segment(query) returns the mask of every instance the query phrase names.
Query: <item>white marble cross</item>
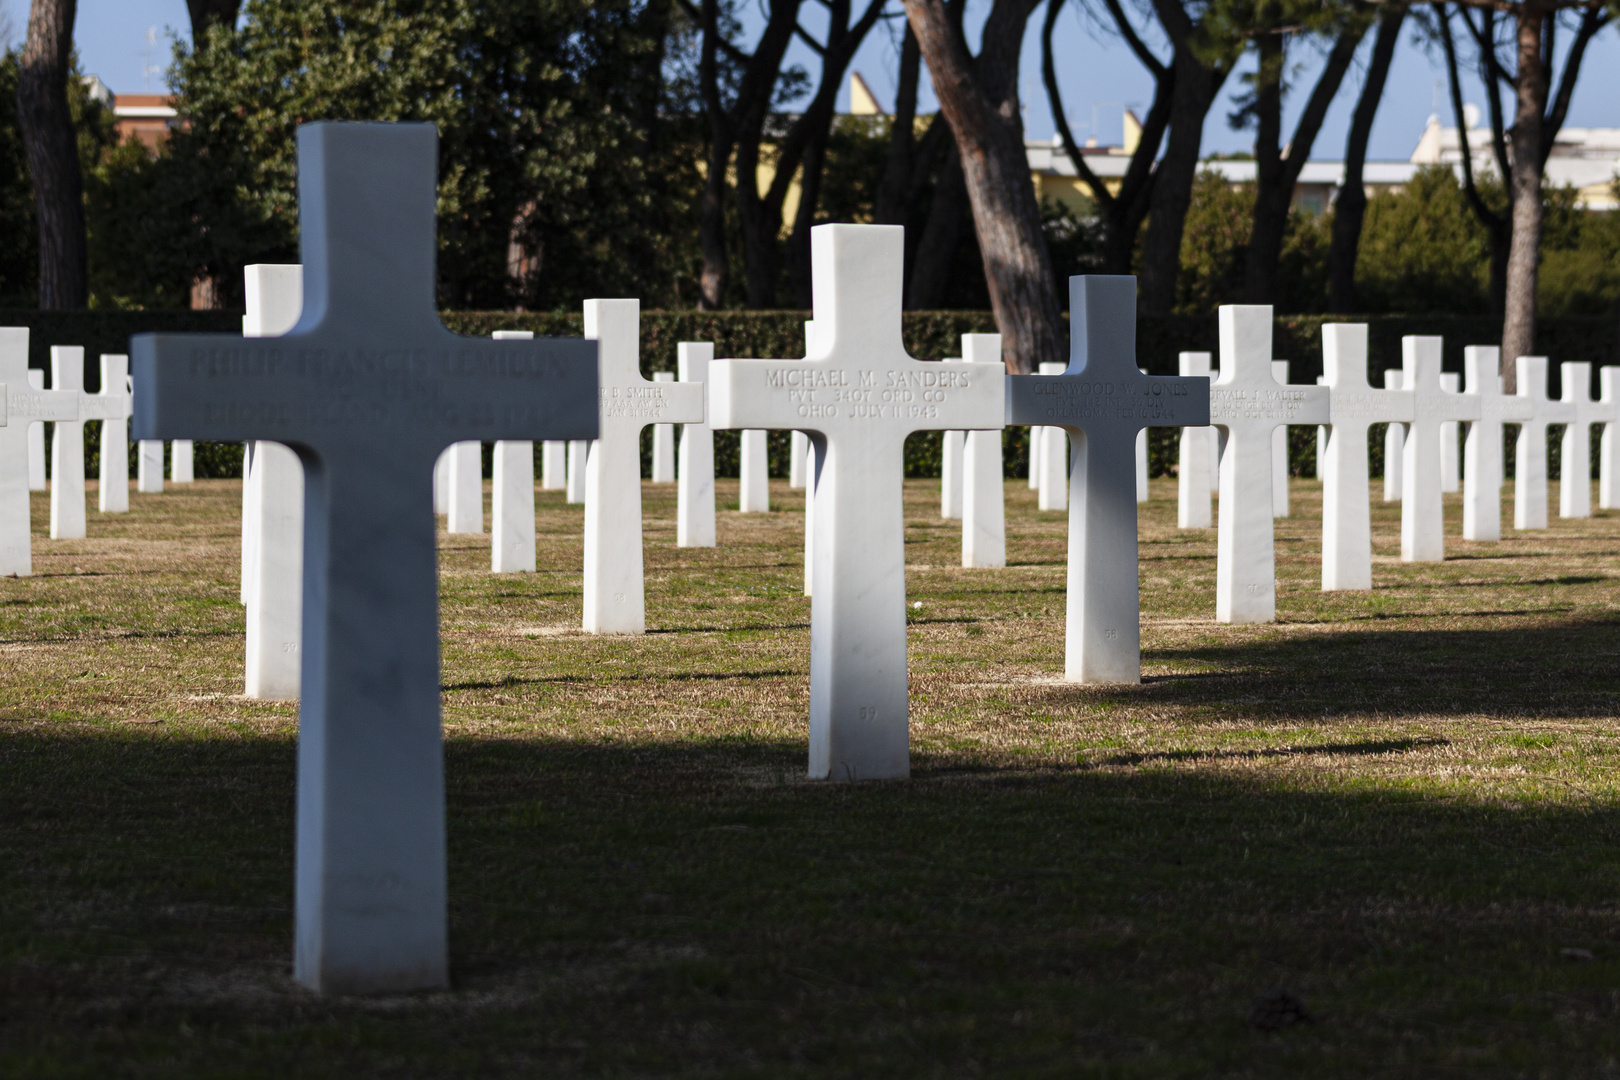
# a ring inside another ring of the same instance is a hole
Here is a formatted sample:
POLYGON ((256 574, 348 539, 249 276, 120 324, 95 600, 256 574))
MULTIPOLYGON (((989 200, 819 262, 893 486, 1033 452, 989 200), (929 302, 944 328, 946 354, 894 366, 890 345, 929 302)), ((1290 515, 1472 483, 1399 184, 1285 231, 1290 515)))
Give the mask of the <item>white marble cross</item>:
POLYGON ((705 411, 702 385, 654 382, 641 376, 639 352, 639 300, 630 299, 591 299, 584 304, 585 336, 598 342, 600 362, 600 436, 591 443, 586 467, 583 629, 596 634, 640 634, 646 632, 641 494, 641 429, 650 423, 702 423, 705 411))
MULTIPOLYGON (((305 471, 297 453, 285 444, 264 440, 251 442, 251 469, 244 478, 244 573, 245 635, 244 696, 259 700, 292 701, 300 697, 303 658, 302 635, 305 499, 305 471)), ((301 264, 254 264, 244 268, 246 306, 244 338, 279 338, 295 327, 303 310, 304 276, 301 264)))
POLYGON ((0 386, 4 386, 4 426, 0 426, 0 576, 31 576, 31 558, 29 454, 32 430, 40 430, 42 439, 43 423, 76 419, 79 414, 79 399, 76 392, 38 389, 28 365, 28 328, 0 328, 0 386))
MULTIPOLYGON (((254 670, 260 672, 258 684, 269 700, 295 700, 298 694, 303 528, 303 467, 295 453, 287 447, 253 442, 245 444, 243 485, 241 602, 248 608, 248 696, 254 696, 254 670), (255 605, 255 582, 263 578, 270 581, 263 607, 255 605), (256 668, 253 645, 258 640, 278 654, 272 656, 260 650, 265 666, 256 668), (268 619, 273 627, 268 636, 255 637, 254 621, 268 619), (261 562, 259 554, 268 532, 273 546, 261 562)), ((245 310, 242 336, 252 338, 282 336, 298 322, 303 305, 303 267, 299 264, 254 264, 244 267, 245 310)))
MULTIPOLYGON (((1032 454, 1038 447, 1039 472, 1037 509, 1044 511, 1062 511, 1068 508, 1070 447, 1065 429, 1055 427, 1032 428, 1032 454)), ((1049 376, 1062 375, 1067 368, 1062 362, 1042 362, 1037 374, 1049 376)))
POLYGON ((1473 421, 1481 418, 1479 400, 1443 390, 1440 379, 1444 339, 1430 336, 1407 336, 1403 338, 1403 385, 1413 398, 1413 418, 1406 428, 1402 462, 1403 479, 1401 557, 1406 562, 1444 561, 1444 525, 1440 439, 1444 421, 1473 421))
MULTIPOLYGON (((44 429, 44 421, 32 421, 27 423, 28 487, 30 491, 47 491, 47 480, 44 429)), ((27 388, 36 393, 44 390, 44 370, 30 367, 27 371, 27 388)))
MULTIPOLYGON (((98 509, 105 514, 127 512, 129 508, 128 475, 128 422, 132 412, 132 396, 128 374, 128 356, 120 354, 102 354, 100 358, 101 385, 98 393, 85 395, 80 406, 81 419, 100 419, 102 423, 100 435, 98 509)), ((161 470, 161 443, 159 443, 159 466, 161 470)))
POLYGON ((741 430, 739 440, 739 512, 750 513, 764 513, 769 511, 768 462, 767 455, 767 432, 759 429, 741 430))
POLYGON ((175 439, 171 441, 170 452, 170 480, 175 483, 194 483, 194 445, 192 440, 175 439))
POLYGON ((566 469, 567 443, 555 440, 546 440, 541 443, 541 490, 563 490, 566 485, 566 469))
MULTIPOLYGON (((675 483, 676 473, 674 424, 653 424, 651 463, 651 483, 675 483)), ((653 382, 671 382, 676 380, 676 372, 661 371, 653 373, 653 382)))
MULTIPOLYGON (((1315 478, 1319 481, 1325 480, 1325 463, 1329 425, 1317 425, 1316 432, 1315 478)), ((1327 375, 1318 375, 1316 382, 1318 386, 1328 386, 1327 375)))
POLYGON ((1478 398, 1481 417, 1469 424, 1464 451, 1463 486, 1463 538, 1474 541, 1499 541, 1501 537, 1501 491, 1504 475, 1504 423, 1520 423, 1531 416, 1532 408, 1526 398, 1501 393, 1499 349, 1495 347, 1469 346, 1464 349, 1465 394, 1478 398))
POLYGON ((1561 440, 1559 516, 1563 518, 1586 518, 1591 516, 1590 425, 1606 420, 1613 409, 1591 398, 1591 365, 1587 362, 1563 362, 1561 366, 1561 402, 1570 406, 1572 417, 1565 425, 1561 440))
POLYGON ((1600 445, 1599 505, 1601 509, 1620 509, 1620 430, 1620 366, 1605 366, 1600 369, 1600 404, 1605 409, 1600 445))
MULTIPOLYGON (((1384 453, 1383 502, 1399 502, 1402 498, 1403 447, 1405 435, 1405 425, 1392 423, 1386 426, 1384 453)), ((1404 389, 1404 373, 1399 369, 1391 368, 1384 371, 1384 385, 1386 390, 1397 391, 1404 389)))
POLYGON ((1367 380, 1368 327, 1364 324, 1325 324, 1322 329, 1325 385, 1331 390, 1327 445, 1319 464, 1323 478, 1323 527, 1322 588, 1327 591, 1372 589, 1368 430, 1374 423, 1411 421, 1413 414, 1413 395, 1409 390, 1373 390, 1367 380))
POLYGON ((1217 569, 1217 620, 1230 623, 1274 622, 1276 603, 1273 509, 1274 432, 1281 426, 1330 422, 1330 390, 1316 386, 1283 386, 1272 375, 1273 310, 1269 305, 1229 306, 1219 307, 1220 377, 1211 389, 1210 422, 1225 433, 1221 453, 1217 569))
POLYGON ((1141 503, 1148 502, 1150 495, 1149 454, 1147 430, 1144 428, 1138 432, 1134 450, 1136 490, 1136 502, 1141 503))
MULTIPOLYGON (((1273 516, 1286 519, 1289 515, 1289 455, 1287 426, 1282 426, 1274 429, 1272 440, 1273 464, 1272 474, 1273 484, 1273 516)), ((1281 360, 1272 360, 1273 378, 1281 385, 1289 385, 1289 362, 1281 360)))
POLYGON ((50 536, 54 539, 84 538, 86 533, 85 488, 82 409, 84 360, 82 346, 51 346, 52 389, 73 395, 75 403, 71 419, 59 419, 54 422, 51 445, 50 502, 50 536))
POLYGON ((804 489, 806 484, 809 443, 807 436, 802 431, 794 431, 791 435, 789 485, 791 489, 804 489))
MULTIPOLYGON (((960 431, 946 431, 941 433, 941 518, 947 520, 961 520, 963 511, 963 479, 962 474, 965 433, 960 431)), ((962 362, 962 358, 946 358, 941 362, 950 363, 962 362)))
POLYGON ((565 499, 566 504, 584 504, 586 497, 586 470, 589 448, 589 441, 581 440, 569 440, 567 444, 567 453, 565 499))
MULTIPOLYGON (((962 460, 962 565, 966 568, 997 568, 1006 566, 1005 541, 1005 496, 1002 429, 965 431, 962 460)), ((1000 334, 963 334, 962 339, 963 363, 992 365, 1002 363, 1002 347, 1000 334)))
POLYGON ((1544 529, 1548 527, 1547 429, 1549 425, 1570 423, 1574 418, 1573 406, 1547 397, 1548 361, 1547 357, 1519 357, 1517 365, 1517 393, 1528 405, 1528 415, 1520 421, 1515 458, 1514 527, 1521 530, 1544 529))
MULTIPOLYGON (((1212 505, 1212 487, 1218 480, 1217 434, 1214 428, 1184 426, 1179 434, 1178 476, 1178 528, 1209 528, 1213 526, 1212 505)), ((1204 352, 1181 352, 1178 359, 1180 376, 1211 378, 1211 354, 1204 352)))
MULTIPOLYGON (((535 505, 534 494, 534 442, 527 440, 499 440, 492 447, 491 566, 493 573, 533 573, 536 569, 535 505)), ((533 340, 534 334, 530 331, 494 331, 492 340, 533 340)))
MULTIPOLYGON (((677 547, 716 547, 716 521, 713 430, 707 419, 706 403, 704 418, 697 423, 689 422, 681 424, 677 481, 677 547)), ((679 382, 698 386, 705 402, 708 378, 708 367, 713 358, 713 343, 681 342, 677 344, 679 382)))
POLYGON ((1070 278, 1071 361, 1063 375, 1008 376, 1008 423, 1042 422, 1065 433, 1073 450, 1070 477, 1065 679, 1073 682, 1127 684, 1141 682, 1136 453, 1137 435, 1148 426, 1207 425, 1210 419, 1208 383, 1206 379, 1149 376, 1138 368, 1136 342, 1136 279, 1128 276, 1075 276, 1070 278))
POLYGON ((447 501, 447 532, 451 534, 480 534, 484 533, 482 458, 481 442, 468 440, 452 444, 448 452, 446 497, 447 501))
MULTIPOLYGON (((1461 489, 1460 433, 1461 423, 1457 421, 1444 421, 1440 427, 1441 493, 1458 493, 1461 489)), ((1440 377, 1440 386, 1443 391, 1452 394, 1461 393, 1461 377, 1459 373, 1443 372, 1440 377)))
POLYGON ((144 494, 162 493, 164 485, 164 444, 162 440, 140 440, 137 444, 137 492, 144 494))
POLYGON ((815 346, 803 361, 717 360, 711 367, 710 405, 716 429, 805 430, 816 448, 810 691, 810 776, 848 780, 902 777, 909 774, 903 490, 904 439, 915 430, 1000 429, 1005 418, 1002 365, 921 363, 907 355, 902 339, 903 228, 833 223, 812 229, 815 346))
POLYGON ((232 335, 142 334, 131 339, 137 385, 136 438, 272 439, 295 448, 305 466, 304 668, 298 738, 295 979, 322 992, 373 993, 444 987, 448 982, 447 897, 437 582, 431 480, 435 458, 452 441, 592 437, 596 431, 595 345, 577 340, 495 341, 455 336, 439 322, 435 297, 437 135, 431 124, 329 123, 304 124, 298 131, 299 224, 306 272, 305 304, 298 325, 282 338, 254 339, 232 335))

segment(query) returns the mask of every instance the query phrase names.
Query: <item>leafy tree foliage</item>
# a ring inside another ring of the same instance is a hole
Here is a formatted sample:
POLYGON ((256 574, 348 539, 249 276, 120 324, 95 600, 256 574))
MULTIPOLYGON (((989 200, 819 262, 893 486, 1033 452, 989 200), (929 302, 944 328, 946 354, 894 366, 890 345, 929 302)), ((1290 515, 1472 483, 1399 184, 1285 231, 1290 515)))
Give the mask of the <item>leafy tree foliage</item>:
MULTIPOLYGON (((1247 251, 1251 236, 1256 192, 1253 184, 1234 185, 1212 169, 1197 175, 1183 235, 1176 311, 1193 313, 1213 311, 1219 304, 1244 302, 1247 251)), ((1317 312, 1325 310, 1327 291, 1327 261, 1331 225, 1325 216, 1294 208, 1288 215, 1280 259, 1281 272, 1276 307, 1282 313, 1317 312)))
POLYGON ((347 0, 323 5, 291 0, 248 0, 239 28, 216 24, 194 50, 178 44, 171 77, 181 124, 156 158, 122 146, 98 168, 93 189, 99 291, 113 304, 173 306, 197 278, 214 278, 227 302, 240 300, 241 266, 256 261, 291 261, 297 258, 295 130, 300 123, 324 118, 433 122, 440 131, 439 227, 441 303, 451 307, 567 306, 592 293, 639 295, 652 304, 682 301, 681 251, 690 249, 696 173, 692 133, 671 117, 663 68, 672 10, 664 0, 347 0))
MULTIPOLYGON (((1466 203, 1463 190, 1449 166, 1423 167, 1402 191, 1380 193, 1368 201, 1356 271, 1358 300, 1370 311, 1481 313, 1489 312, 1490 238, 1466 203)), ((1494 192, 1482 190, 1483 197, 1502 199, 1499 183, 1494 192)))

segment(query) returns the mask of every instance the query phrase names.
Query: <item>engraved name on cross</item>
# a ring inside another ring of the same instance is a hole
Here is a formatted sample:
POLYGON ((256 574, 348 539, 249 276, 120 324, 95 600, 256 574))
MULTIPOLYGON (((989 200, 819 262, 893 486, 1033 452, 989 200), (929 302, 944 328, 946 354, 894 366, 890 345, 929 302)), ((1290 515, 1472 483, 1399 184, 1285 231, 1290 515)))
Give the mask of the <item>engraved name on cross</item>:
POLYGON ((999 430, 1003 425, 1003 366, 990 364, 918 362, 906 353, 901 334, 904 235, 902 227, 832 224, 812 229, 812 269, 815 333, 810 355, 802 361, 717 360, 710 367, 709 405, 716 429, 806 430, 815 451, 812 582, 809 772, 812 777, 851 780, 903 777, 909 774, 903 494, 903 442, 915 430, 999 430))
POLYGON ((1063 375, 1008 375, 1008 424, 1039 424, 1062 431, 1071 450, 1065 679, 1081 683, 1140 683, 1140 615, 1138 573, 1137 434, 1149 426, 1204 426, 1210 422, 1208 378, 1149 376, 1138 369, 1136 343, 1136 279, 1128 276, 1071 276, 1071 360, 1063 375))
POLYGON ((300 215, 305 285, 302 315, 285 337, 254 339, 220 335, 141 334, 131 341, 137 384, 135 438, 272 439, 296 451, 305 471, 302 705, 300 715, 295 892, 295 978, 323 992, 362 993, 444 986, 447 980, 446 872, 435 535, 431 483, 435 459, 448 444, 463 440, 587 438, 597 433, 595 344, 578 340, 494 341, 454 336, 440 324, 435 308, 435 129, 427 124, 316 123, 298 132, 300 215))

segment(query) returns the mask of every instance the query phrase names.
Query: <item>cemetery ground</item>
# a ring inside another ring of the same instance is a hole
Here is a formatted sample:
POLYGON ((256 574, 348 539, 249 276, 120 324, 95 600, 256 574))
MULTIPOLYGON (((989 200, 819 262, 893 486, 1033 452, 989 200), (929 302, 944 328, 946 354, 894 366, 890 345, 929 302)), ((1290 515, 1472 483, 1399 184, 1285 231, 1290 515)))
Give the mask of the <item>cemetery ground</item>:
POLYGON ((440 536, 453 990, 388 999, 321 999, 291 984, 295 708, 240 698, 239 484, 217 480, 132 500, 128 516, 90 515, 90 540, 44 540, 46 498, 35 494, 35 579, 0 581, 0 1068, 8 1076, 1113 1076, 1608 1075, 1620 1058, 1620 513, 1485 544, 1458 541, 1458 497, 1448 496, 1448 563, 1400 564, 1398 507, 1374 504, 1375 591, 1320 593, 1320 485, 1295 481, 1292 518, 1278 522, 1279 623, 1233 627, 1214 623, 1215 532, 1176 530, 1174 481, 1157 480, 1140 529, 1145 682, 1137 688, 1078 687, 1061 682, 1066 514, 1039 513, 1023 481, 1008 482, 1008 569, 960 570, 958 524, 938 519, 938 481, 906 482, 913 778, 849 786, 805 781, 809 602, 802 595, 800 496, 774 481, 772 514, 721 512, 717 550, 674 547, 674 486, 645 487, 648 635, 598 639, 580 634, 581 510, 539 493, 540 573, 490 576, 488 537, 440 536), (1278 987, 1301 1001, 1310 1018, 1269 1033, 1250 1023, 1255 999, 1278 987))

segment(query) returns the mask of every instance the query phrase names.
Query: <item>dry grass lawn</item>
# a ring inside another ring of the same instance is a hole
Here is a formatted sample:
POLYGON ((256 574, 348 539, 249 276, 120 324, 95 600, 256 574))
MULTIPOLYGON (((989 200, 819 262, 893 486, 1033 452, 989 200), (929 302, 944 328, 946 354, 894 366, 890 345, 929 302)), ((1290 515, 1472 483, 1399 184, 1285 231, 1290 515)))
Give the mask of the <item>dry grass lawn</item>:
POLYGON ((1138 688, 1091 689, 1062 683, 1065 515, 1038 512, 1023 482, 1009 482, 1009 568, 960 570, 958 529, 937 518, 937 482, 907 482, 913 778, 907 782, 833 786, 804 780, 809 604, 801 595, 801 499, 777 482, 770 515, 721 514, 719 549, 675 549, 673 487, 645 489, 649 634, 632 640, 579 634, 580 510, 540 494, 541 573, 492 577, 486 537, 440 538, 454 990, 383 1000, 320 1000, 290 984, 294 707, 241 699, 242 614, 238 604, 239 485, 219 480, 133 500, 129 515, 91 515, 88 541, 45 540, 46 501, 35 495, 35 578, 0 583, 0 1074, 31 1077, 850 1076, 1608 1076, 1620 1068, 1620 564, 1620 515, 1606 514, 1485 545, 1451 540, 1443 566, 1398 562, 1398 508, 1374 506, 1375 591, 1320 593, 1320 486, 1294 483, 1294 517, 1278 523, 1279 623, 1255 628, 1214 623, 1215 534, 1176 530, 1173 481, 1157 481, 1141 525, 1145 682, 1138 688), (1267 1034, 1245 1022, 1255 997, 1275 987, 1302 1000, 1312 1020, 1267 1034))

